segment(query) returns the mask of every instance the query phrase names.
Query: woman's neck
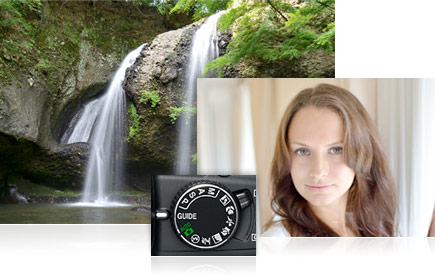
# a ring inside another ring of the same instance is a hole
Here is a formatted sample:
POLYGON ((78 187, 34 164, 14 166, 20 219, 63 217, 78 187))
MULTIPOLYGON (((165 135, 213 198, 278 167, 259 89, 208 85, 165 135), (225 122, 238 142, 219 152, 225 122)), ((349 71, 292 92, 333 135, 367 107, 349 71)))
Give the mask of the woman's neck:
POLYGON ((310 208, 319 219, 327 225, 338 234, 341 236, 355 236, 355 235, 351 228, 350 228, 346 219, 347 194, 347 193, 332 203, 326 206, 315 206, 310 204, 310 208))

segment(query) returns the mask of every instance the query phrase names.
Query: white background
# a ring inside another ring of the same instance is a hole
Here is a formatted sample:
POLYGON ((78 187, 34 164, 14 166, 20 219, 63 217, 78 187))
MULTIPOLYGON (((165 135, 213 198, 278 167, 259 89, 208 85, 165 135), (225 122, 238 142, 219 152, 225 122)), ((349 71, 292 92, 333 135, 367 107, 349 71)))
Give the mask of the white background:
POLYGON ((419 238, 282 238, 260 238, 257 244, 257 257, 150 257, 150 225, 1 225, 0 230, 0 276, 172 276, 183 277, 202 276, 206 277, 217 276, 309 276, 433 276, 435 262, 435 239, 419 238))
POLYGON ((434 36, 435 32, 435 1, 428 0, 336 0, 336 78, 362 78, 371 77, 380 78, 384 77, 399 78, 435 78, 435 41, 434 36))
MULTIPOLYGON (((150 225, 1 225, 0 230, 0 276, 208 276, 375 276, 432 276, 435 271, 435 241, 423 238, 357 239, 259 239, 257 257, 203 258, 150 258, 150 225)), ((435 1, 425 0, 336 0, 336 77, 344 78, 373 77, 435 77, 435 1)))

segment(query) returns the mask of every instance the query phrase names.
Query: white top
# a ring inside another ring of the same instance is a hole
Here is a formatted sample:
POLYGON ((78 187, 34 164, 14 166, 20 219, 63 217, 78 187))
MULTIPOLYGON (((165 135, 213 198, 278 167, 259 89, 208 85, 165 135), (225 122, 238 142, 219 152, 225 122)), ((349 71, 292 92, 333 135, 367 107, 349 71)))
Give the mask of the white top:
MULTIPOLYGON (((282 217, 275 215, 273 219, 273 223, 272 224, 266 231, 261 234, 261 237, 291 237, 291 236, 288 232, 283 225, 281 221, 282 217)), ((353 217, 351 213, 347 212, 346 215, 349 218, 353 217)))
POLYGON ((260 235, 263 237, 291 237, 291 236, 287 231, 281 222, 280 218, 276 216, 275 215, 273 224, 264 232, 260 235))

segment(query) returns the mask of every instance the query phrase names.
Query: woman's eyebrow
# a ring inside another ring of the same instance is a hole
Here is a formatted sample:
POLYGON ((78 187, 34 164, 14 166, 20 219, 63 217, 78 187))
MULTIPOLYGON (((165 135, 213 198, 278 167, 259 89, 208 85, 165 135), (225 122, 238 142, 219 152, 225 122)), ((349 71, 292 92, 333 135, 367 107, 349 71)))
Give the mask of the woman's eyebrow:
POLYGON ((339 144, 343 144, 343 141, 339 141, 332 143, 327 145, 327 146, 331 146, 339 144))
POLYGON ((303 143, 297 142, 296 142, 292 142, 289 144, 297 144, 301 146, 307 147, 310 146, 303 143))
MULTIPOLYGON (((338 141, 336 142, 331 143, 327 145, 326 146, 328 147, 339 144, 343 144, 343 141, 338 141)), ((299 142, 292 142, 289 144, 295 144, 306 147, 309 147, 309 145, 299 142)))

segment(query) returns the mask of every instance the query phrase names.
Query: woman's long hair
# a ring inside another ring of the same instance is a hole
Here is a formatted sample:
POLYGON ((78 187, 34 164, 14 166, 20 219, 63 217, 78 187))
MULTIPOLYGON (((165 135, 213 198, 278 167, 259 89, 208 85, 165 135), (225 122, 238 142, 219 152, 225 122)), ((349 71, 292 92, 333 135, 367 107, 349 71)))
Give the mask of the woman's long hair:
POLYGON ((321 108, 329 108, 337 112, 343 121, 344 129, 344 145, 343 149, 344 163, 355 171, 354 183, 349 190, 346 211, 352 215, 348 219, 355 232, 361 236, 374 237, 395 236, 395 228, 396 198, 394 183, 389 168, 386 156, 382 147, 377 129, 359 100, 347 90, 332 85, 322 84, 312 89, 306 89, 300 92, 292 101, 287 108, 280 124, 272 164, 271 179, 273 187, 272 202, 272 208, 277 215, 281 216, 283 225, 291 236, 339 236, 335 232, 317 217, 310 208, 307 201, 298 193, 293 183, 290 171, 291 166, 289 140, 289 126, 294 116, 300 109, 310 106, 321 108))

